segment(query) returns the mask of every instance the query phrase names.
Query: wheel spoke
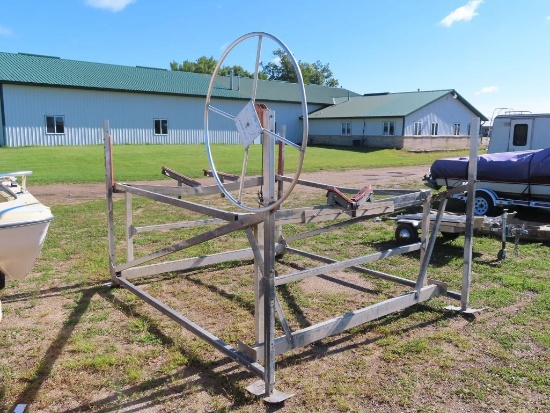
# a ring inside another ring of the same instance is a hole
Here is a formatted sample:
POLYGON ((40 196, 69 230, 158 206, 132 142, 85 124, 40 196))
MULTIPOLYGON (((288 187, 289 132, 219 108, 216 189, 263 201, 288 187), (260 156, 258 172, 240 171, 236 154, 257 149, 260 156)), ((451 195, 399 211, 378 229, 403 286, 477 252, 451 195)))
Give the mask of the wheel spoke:
POLYGON ((259 74, 259 67, 260 63, 261 55, 262 42, 263 36, 260 35, 258 39, 257 55, 256 56, 255 66, 254 79, 252 89, 252 97, 251 99, 253 103, 255 103, 257 91, 257 87, 259 74))
POLYGON ((249 152, 247 147, 245 150, 245 152, 242 169, 240 180, 240 185, 239 187, 238 200, 241 204, 242 202, 242 196, 244 187, 244 183, 245 179, 249 152))
POLYGON ((211 105, 209 105, 207 106, 208 110, 225 117, 231 120, 234 120, 235 118, 236 117, 223 111, 211 105))
POLYGON ((263 129, 263 132, 266 133, 270 135, 276 139, 281 141, 290 146, 291 146, 300 151, 302 151, 302 147, 293 142, 277 134, 266 129, 263 129))

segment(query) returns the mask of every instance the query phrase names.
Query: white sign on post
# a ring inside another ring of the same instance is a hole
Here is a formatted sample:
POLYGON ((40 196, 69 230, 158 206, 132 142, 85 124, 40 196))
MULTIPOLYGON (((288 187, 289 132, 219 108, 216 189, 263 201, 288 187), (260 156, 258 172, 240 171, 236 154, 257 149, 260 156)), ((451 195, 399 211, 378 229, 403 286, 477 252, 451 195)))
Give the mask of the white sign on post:
POLYGON ((262 127, 253 103, 250 100, 241 111, 236 116, 234 120, 241 140, 241 143, 245 149, 262 133, 262 127))

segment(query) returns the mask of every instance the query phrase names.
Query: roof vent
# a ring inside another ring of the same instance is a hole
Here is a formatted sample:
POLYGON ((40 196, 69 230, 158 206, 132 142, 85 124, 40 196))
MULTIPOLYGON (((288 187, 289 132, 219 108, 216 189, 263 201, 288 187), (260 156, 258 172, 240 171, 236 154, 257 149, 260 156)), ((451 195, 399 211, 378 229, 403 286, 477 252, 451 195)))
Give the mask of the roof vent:
POLYGON ((167 71, 167 69, 163 68, 159 68, 144 66, 137 66, 135 67, 141 69, 158 70, 167 71))
POLYGON ((59 59, 61 58, 56 56, 42 55, 39 54, 23 53, 20 52, 17 54, 27 56, 39 57, 46 58, 59 59))

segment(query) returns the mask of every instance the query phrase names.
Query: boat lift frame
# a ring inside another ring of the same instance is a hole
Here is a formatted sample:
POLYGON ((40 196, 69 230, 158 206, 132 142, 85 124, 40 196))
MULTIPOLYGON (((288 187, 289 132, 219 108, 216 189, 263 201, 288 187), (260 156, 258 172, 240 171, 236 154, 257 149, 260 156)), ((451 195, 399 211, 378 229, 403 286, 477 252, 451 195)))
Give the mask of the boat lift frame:
MULTIPOLYGON (((270 403, 279 403, 292 395, 274 389, 276 356, 420 303, 438 296, 445 296, 461 301, 461 307, 452 307, 463 312, 475 311, 468 308, 471 260, 471 228, 466 230, 465 267, 461 292, 448 291, 446 283, 427 279, 428 268, 448 197, 465 188, 457 188, 432 196, 430 190, 409 191, 405 190, 373 190, 374 196, 382 195, 387 197, 347 209, 340 204, 278 210, 271 212, 232 212, 185 200, 189 196, 200 196, 221 193, 219 186, 198 186, 177 175, 178 186, 150 185, 137 185, 115 182, 113 164, 112 141, 108 120, 103 125, 105 156, 105 174, 108 220, 110 275, 113 284, 124 287, 201 339, 260 378, 246 389, 270 403), (201 326, 170 307, 135 284, 134 280, 171 272, 189 270, 229 261, 253 259, 254 263, 255 309, 254 308, 256 342, 252 345, 241 343, 235 348, 201 326), (275 294, 276 286, 345 269, 412 288, 409 292, 295 331, 291 331, 275 294), (431 231, 423 231, 419 242, 340 261, 291 247, 292 242, 408 207, 423 206, 423 229, 431 227, 431 231), (133 224, 132 198, 138 196, 208 216, 208 219, 138 227, 133 224), (143 232, 202 226, 220 223, 218 227, 141 257, 134 256, 134 237, 143 232), (251 248, 227 251, 210 255, 149 264, 151 260, 167 257, 171 254, 236 231, 244 231, 251 248), (361 265, 397 255, 420 250, 420 268, 416 280, 372 270, 361 265), (283 252, 296 254, 321 262, 320 266, 276 276, 274 267, 275 255, 283 252), (125 226, 126 258, 122 260, 116 256, 114 192, 125 194, 125 226), (347 219, 324 227, 285 238, 281 231, 281 225, 330 221, 343 218, 347 219), (274 239, 273 256, 267 258, 263 243, 267 240, 274 239), (276 314, 285 334, 274 338, 276 314), (439 207, 436 218, 430 223, 431 205, 439 200, 439 207), (273 261, 266 268, 266 260, 273 261), (280 235, 277 241, 274 236, 276 232, 280 235), (270 213, 274 219, 265 219, 270 213)), ((263 182, 263 177, 252 177, 245 180, 225 183, 227 189, 260 186, 263 182)), ((333 186, 299 179, 298 184, 330 191, 333 186)), ((358 193, 355 188, 338 187, 338 192, 351 194, 358 193)), ((282 182, 292 179, 278 173, 275 180, 282 182)))

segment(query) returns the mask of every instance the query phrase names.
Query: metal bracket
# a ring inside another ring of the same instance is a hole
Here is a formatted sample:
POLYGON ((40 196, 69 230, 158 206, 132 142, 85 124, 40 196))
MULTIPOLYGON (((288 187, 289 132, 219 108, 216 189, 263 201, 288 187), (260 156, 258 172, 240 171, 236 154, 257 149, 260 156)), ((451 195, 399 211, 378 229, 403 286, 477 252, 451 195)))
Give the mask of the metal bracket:
MULTIPOLYGON (((295 394, 290 394, 286 393, 273 389, 273 393, 269 397, 265 397, 264 401, 271 404, 275 404, 284 402, 287 399, 293 396, 295 394)), ((246 387, 247 391, 256 396, 261 397, 265 395, 265 382, 262 380, 258 380, 246 387)))
POLYGON ((448 306, 444 308, 447 310, 459 312, 465 314, 474 314, 478 313, 487 309, 486 307, 484 308, 477 309, 471 308, 462 309, 461 307, 453 306, 448 306))
POLYGON ((193 179, 179 173, 171 169, 164 166, 163 166, 161 170, 162 174, 171 178, 177 181, 178 183, 187 185, 193 187, 200 187, 201 183, 193 179))
POLYGON ((371 186, 367 184, 362 190, 357 193, 351 198, 348 197, 336 187, 329 188, 327 192, 327 201, 328 205, 339 205, 343 207, 347 210, 357 210, 359 206, 363 205, 365 202, 369 201, 372 195, 373 191, 371 186))

